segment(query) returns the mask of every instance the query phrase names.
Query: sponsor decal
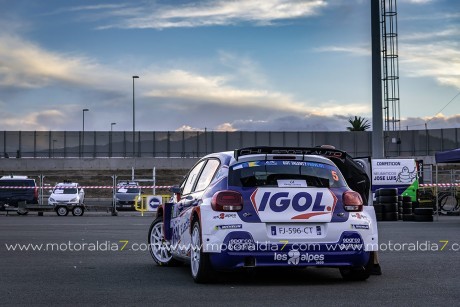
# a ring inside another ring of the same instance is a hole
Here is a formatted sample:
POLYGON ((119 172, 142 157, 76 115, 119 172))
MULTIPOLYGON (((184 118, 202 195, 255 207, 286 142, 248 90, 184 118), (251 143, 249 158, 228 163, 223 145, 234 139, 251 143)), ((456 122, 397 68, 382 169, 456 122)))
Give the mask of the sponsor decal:
POLYGON ((172 235, 172 242, 180 242, 181 238, 185 232, 189 229, 190 225, 190 220, 188 219, 183 219, 179 220, 177 219, 171 221, 172 235))
POLYGON ((215 216, 213 216, 213 219, 223 219, 230 218, 232 219, 237 217, 237 214, 235 213, 220 213, 219 215, 215 216))
POLYGON ((231 229, 240 229, 242 228, 242 224, 234 224, 232 225, 218 225, 217 224, 216 229, 226 230, 231 229))
POLYGON ((361 229, 369 230, 369 225, 353 224, 352 223, 351 228, 354 229, 363 230, 361 229))
POLYGON ((335 207, 337 200, 334 194, 327 189, 312 189, 308 191, 301 189, 292 188, 283 190, 277 189, 275 193, 273 190, 264 188, 258 188, 251 196, 251 201, 256 211, 262 220, 268 220, 273 217, 273 213, 282 213, 294 220, 297 219, 309 219, 309 218, 321 215, 331 214, 335 207))
POLYGON ((324 254, 320 254, 302 253, 300 251, 296 250, 290 250, 287 254, 285 253, 274 253, 274 260, 277 261, 287 261, 287 264, 292 265, 298 265, 302 263, 307 263, 324 264, 325 256, 324 254))
POLYGON ((350 215, 354 218, 360 219, 369 220, 367 216, 361 213, 354 213, 350 215))

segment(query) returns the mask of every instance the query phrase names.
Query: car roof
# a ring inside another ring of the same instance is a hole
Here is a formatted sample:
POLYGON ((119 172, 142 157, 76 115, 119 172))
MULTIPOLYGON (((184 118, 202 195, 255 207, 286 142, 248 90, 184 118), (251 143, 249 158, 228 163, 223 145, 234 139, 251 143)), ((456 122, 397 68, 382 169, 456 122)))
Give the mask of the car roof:
POLYGON ((16 176, 10 175, 12 176, 2 176, 0 179, 1 180, 28 180, 26 179, 30 180, 34 180, 35 179, 29 178, 26 176, 16 176))

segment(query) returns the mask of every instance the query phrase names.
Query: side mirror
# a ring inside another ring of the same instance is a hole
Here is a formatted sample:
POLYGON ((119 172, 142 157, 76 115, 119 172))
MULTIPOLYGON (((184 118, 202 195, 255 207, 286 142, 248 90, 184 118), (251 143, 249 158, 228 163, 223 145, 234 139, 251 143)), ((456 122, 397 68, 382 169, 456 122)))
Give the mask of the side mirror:
POLYGON ((178 186, 174 186, 170 188, 170 191, 173 193, 177 194, 181 194, 181 188, 178 186))

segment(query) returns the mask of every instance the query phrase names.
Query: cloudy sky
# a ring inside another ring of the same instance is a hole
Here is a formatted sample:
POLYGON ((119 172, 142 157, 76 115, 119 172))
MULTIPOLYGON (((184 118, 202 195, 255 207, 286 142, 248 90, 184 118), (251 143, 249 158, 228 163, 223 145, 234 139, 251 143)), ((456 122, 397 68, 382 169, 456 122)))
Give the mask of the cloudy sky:
MULTIPOLYGON (((154 0, 150 1, 44 0, 0 0, 0 130, 82 130, 83 108, 90 109, 85 114, 85 130, 109 131, 114 121, 113 129, 131 131, 133 123, 133 75, 140 76, 135 82, 136 130, 148 131, 185 130, 230 130, 342 131, 346 129, 348 118, 355 115, 362 116, 372 121, 371 97, 370 0, 154 0)), ((401 128, 408 129, 441 128, 460 127, 460 57, 460 0, 397 0, 399 45, 401 128)))

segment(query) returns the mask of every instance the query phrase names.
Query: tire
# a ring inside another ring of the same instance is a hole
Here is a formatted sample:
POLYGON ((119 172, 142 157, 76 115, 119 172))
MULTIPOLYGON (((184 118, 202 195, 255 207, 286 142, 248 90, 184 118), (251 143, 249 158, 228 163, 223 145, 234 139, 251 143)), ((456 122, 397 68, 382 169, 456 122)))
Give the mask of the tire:
POLYGON ((178 260, 173 259, 169 249, 170 248, 170 244, 164 240, 163 225, 163 219, 161 215, 155 219, 151 224, 149 229, 148 238, 148 246, 150 254, 157 265, 162 266, 173 266, 179 264, 178 260))
POLYGON ((396 188, 382 188, 380 189, 379 190, 379 196, 397 196, 398 194, 398 189, 396 188))
POLYGON ((434 220, 432 215, 414 215, 414 221, 421 222, 433 222, 433 220, 434 220))
POLYGON ((424 216, 432 216, 433 214, 433 209, 431 208, 416 208, 414 212, 415 215, 424 216))
POLYGON ((385 203, 397 203, 398 201, 398 197, 396 196, 379 196, 377 199, 378 202, 382 204, 385 203))
POLYGON ((363 267, 341 267, 340 269, 339 267, 340 273, 341 275, 344 280, 351 281, 363 281, 369 278, 370 274, 369 270, 363 267))
POLYGON ((408 214, 412 214, 412 212, 413 212, 411 207, 403 207, 403 211, 402 213, 406 215, 408 214))
POLYGON ((388 213, 383 213, 383 221, 397 221, 399 216, 397 212, 392 212, 388 213))
POLYGON ((383 205, 379 204, 376 204, 373 206, 376 213, 383 213, 383 205))
POLYGON ((411 203, 412 201, 412 200, 411 196, 407 196, 406 194, 406 196, 402 196, 402 201, 406 203, 411 203))
POLYGON ((196 283, 205 283, 209 282, 214 279, 214 270, 210 262, 209 254, 203 253, 202 248, 201 232, 201 228, 200 224, 198 220, 194 220, 192 224, 191 247, 191 257, 190 264, 192 276, 196 283))
POLYGON ((405 221, 414 221, 414 215, 410 214, 403 214, 403 216, 402 220, 405 221))
POLYGON ((58 216, 67 216, 69 212, 69 211, 66 206, 60 206, 56 208, 56 212, 58 216))
POLYGON ((73 216, 83 216, 84 212, 84 208, 80 206, 77 206, 73 208, 72 213, 73 216))
POLYGON ((383 203, 385 204, 381 204, 383 209, 383 213, 391 213, 398 212, 398 204, 396 203, 383 203))

